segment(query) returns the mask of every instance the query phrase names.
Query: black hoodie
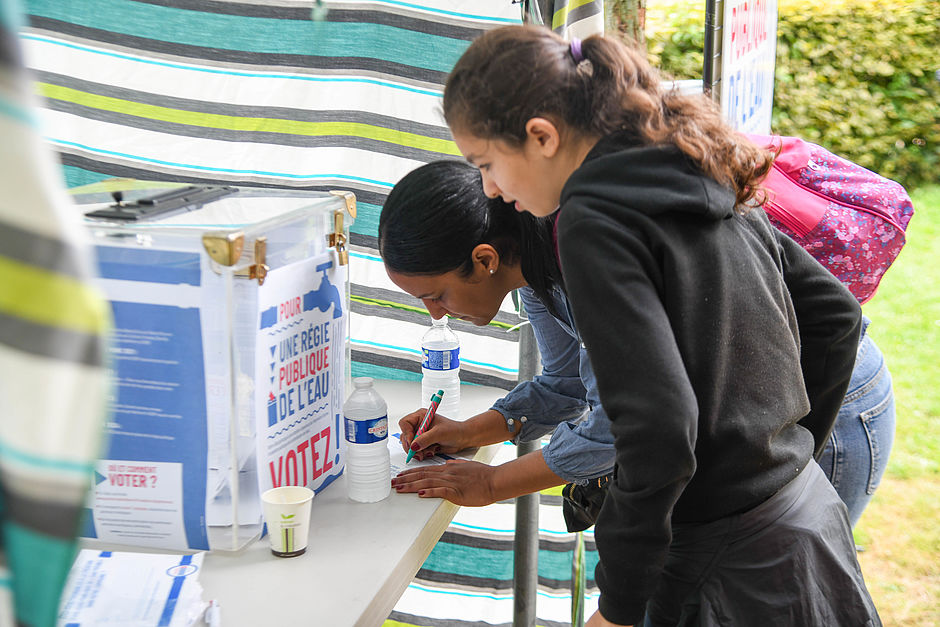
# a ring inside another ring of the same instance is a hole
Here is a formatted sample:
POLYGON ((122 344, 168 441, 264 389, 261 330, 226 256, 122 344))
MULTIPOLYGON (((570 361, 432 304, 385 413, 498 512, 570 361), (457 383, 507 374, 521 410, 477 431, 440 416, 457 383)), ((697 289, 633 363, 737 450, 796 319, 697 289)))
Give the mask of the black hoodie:
POLYGON ((742 216, 734 212, 734 194, 704 174, 675 147, 633 147, 614 135, 599 142, 562 190, 558 235, 562 271, 577 325, 596 374, 601 400, 612 422, 618 470, 594 531, 601 560, 595 576, 601 590, 600 609, 607 620, 628 625, 640 619, 658 580, 671 540, 671 524, 708 522, 756 507, 793 479, 825 445, 850 379, 860 330, 860 309, 853 296, 803 249, 771 226, 759 208, 742 216))

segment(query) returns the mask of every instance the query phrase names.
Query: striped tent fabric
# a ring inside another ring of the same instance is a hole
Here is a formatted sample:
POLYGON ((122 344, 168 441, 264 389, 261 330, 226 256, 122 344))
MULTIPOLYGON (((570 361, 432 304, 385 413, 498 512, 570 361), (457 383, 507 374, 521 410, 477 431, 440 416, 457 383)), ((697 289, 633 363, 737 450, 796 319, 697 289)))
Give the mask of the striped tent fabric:
MULTIPOLYGON (((351 232, 351 347, 353 376, 416 380, 420 379, 420 339, 431 320, 420 302, 401 292, 388 280, 376 250, 378 217, 385 198, 397 179, 424 162, 460 157, 439 110, 445 76, 472 40, 487 29, 521 21, 520 5, 507 0, 330 1, 320 5, 309 0, 24 0, 29 20, 20 37, 43 107, 40 118, 46 139, 58 153, 69 188, 117 177, 148 180, 355 192, 359 211, 351 232)), ((462 508, 385 625, 510 625, 512 620, 512 562, 513 504, 502 503, 483 508, 462 508)), ((452 320, 461 340, 461 380, 510 389, 518 378, 518 316, 509 298, 494 321, 484 328, 452 320)), ((542 496, 538 612, 541 625, 559 625, 571 623, 572 564, 579 538, 564 532, 558 492, 542 496)), ((596 602, 592 568, 596 558, 592 536, 586 533, 587 607, 596 602)), ((583 3, 569 9, 562 23, 575 25, 588 11, 583 3)), ((507 444, 505 455, 515 456, 515 447, 507 444)))
POLYGON ((75 552, 75 538, 86 493, 92 482, 92 463, 99 453, 108 393, 103 339, 110 326, 105 298, 91 285, 90 245, 73 213, 51 151, 39 135, 32 90, 24 74, 16 31, 20 15, 11 0, 0 0, 0 189, 0 270, 4 278, 0 293, 0 581, 0 625, 53 626, 61 591, 75 552))
MULTIPOLYGON (((383 627, 510 627, 513 623, 514 608, 513 585, 513 544, 515 521, 515 508, 513 500, 478 508, 462 507, 404 593, 383 627)), ((580 614, 585 621, 596 611, 599 592, 593 577, 598 556, 592 528, 580 534, 567 532, 561 510, 560 488, 543 491, 540 495, 538 571, 536 606, 537 625, 541 627, 558 627, 580 624, 575 613, 580 605, 580 614), (580 590, 575 587, 580 578, 575 568, 583 569, 585 579, 580 590)), ((492 463, 499 464, 516 457, 516 447, 506 442, 492 463)))
MULTIPOLYGON (((350 190, 356 194, 359 214, 351 232, 352 375, 417 380, 420 376, 420 339, 430 319, 419 302, 399 291, 386 277, 376 249, 378 216, 386 195, 399 178, 422 163, 436 159, 460 157, 439 110, 445 76, 473 38, 488 28, 522 21, 520 8, 507 0, 333 1, 322 4, 325 14, 312 12, 312 0, 25 0, 29 23, 21 38, 44 105, 42 120, 47 138, 59 153, 69 188, 117 177, 147 180, 324 190, 350 190)), ((509 331, 519 320, 509 302, 493 324, 485 328, 454 320, 462 339, 462 380, 511 388, 518 374, 517 334, 509 331)))
POLYGON ((549 0, 540 4, 546 5, 542 16, 544 24, 560 35, 568 39, 575 37, 583 39, 595 34, 604 32, 604 5, 603 0, 549 0))

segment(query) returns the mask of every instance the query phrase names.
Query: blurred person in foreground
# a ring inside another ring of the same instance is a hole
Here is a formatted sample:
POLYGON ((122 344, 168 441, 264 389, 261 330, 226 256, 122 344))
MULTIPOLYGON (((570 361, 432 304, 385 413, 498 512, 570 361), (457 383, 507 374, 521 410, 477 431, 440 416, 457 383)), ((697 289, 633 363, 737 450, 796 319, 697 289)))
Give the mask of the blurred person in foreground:
POLYGON ((108 381, 104 364, 104 338, 111 325, 106 300, 88 283, 92 273, 90 247, 83 241, 84 233, 72 210, 50 151, 42 142, 31 99, 32 87, 23 70, 17 34, 19 7, 13 0, 0 0, 0 188, 0 269, 4 278, 0 294, 0 625, 54 626, 61 592, 76 551, 76 537, 86 494, 93 476, 93 462, 101 449, 108 381))

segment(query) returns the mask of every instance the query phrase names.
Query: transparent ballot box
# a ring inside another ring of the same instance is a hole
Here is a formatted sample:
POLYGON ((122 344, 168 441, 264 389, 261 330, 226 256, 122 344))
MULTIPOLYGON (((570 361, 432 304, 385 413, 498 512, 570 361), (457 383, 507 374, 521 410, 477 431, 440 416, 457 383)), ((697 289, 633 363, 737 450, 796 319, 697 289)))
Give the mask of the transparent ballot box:
POLYGON ((115 327, 109 347, 114 386, 104 452, 97 464, 83 535, 105 544, 181 550, 238 550, 261 535, 261 491, 280 485, 304 485, 319 492, 342 472, 345 457, 340 429, 345 385, 349 377, 348 341, 349 293, 346 240, 355 212, 355 198, 348 192, 325 193, 248 188, 173 185, 114 179, 72 190, 95 246, 100 284, 112 307, 115 327))

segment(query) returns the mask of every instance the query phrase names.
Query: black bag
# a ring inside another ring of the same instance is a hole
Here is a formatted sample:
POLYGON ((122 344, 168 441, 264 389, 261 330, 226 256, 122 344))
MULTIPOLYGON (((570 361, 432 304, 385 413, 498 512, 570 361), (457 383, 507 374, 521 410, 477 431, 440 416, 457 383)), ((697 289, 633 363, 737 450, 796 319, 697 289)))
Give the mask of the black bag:
POLYGON ((564 518, 569 532, 577 532, 582 531, 594 525, 606 495, 608 486, 615 476, 613 473, 590 480, 589 484, 583 485, 571 483, 565 485, 562 491, 563 501, 562 505, 564 518))

